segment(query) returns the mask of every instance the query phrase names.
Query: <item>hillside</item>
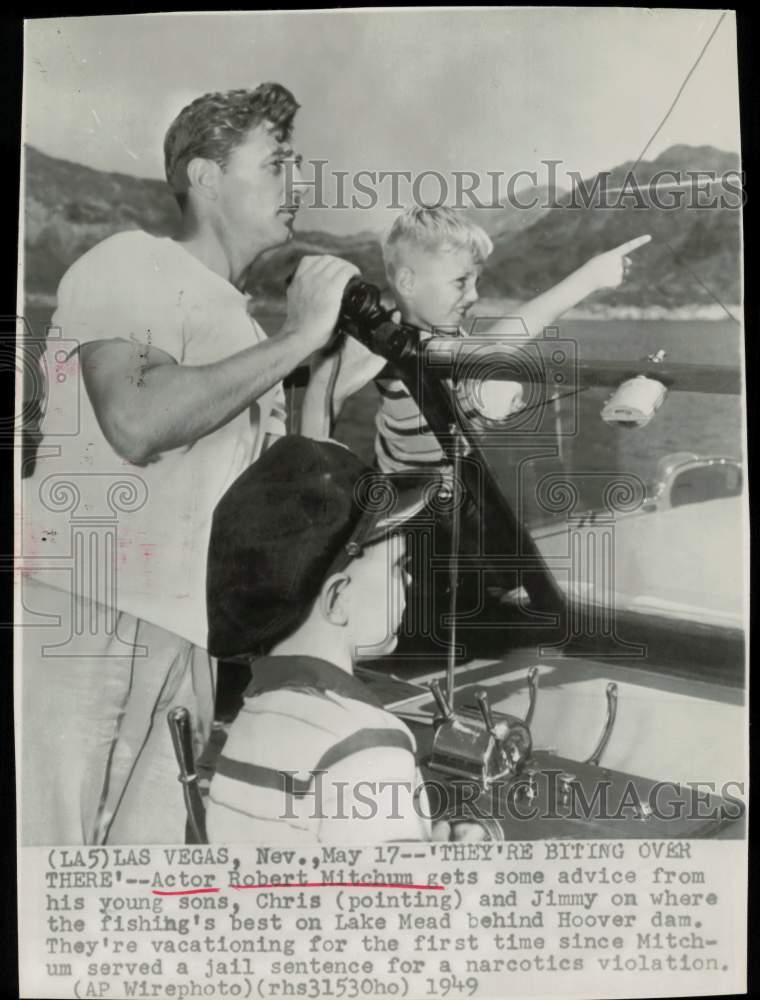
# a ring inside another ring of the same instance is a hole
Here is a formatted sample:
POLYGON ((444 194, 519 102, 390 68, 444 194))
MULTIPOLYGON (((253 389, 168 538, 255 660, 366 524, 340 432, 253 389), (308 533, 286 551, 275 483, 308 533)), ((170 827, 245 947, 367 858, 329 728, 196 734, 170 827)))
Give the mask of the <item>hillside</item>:
MULTIPOLYGON (((175 201, 164 182, 115 173, 105 173, 82 165, 51 157, 31 147, 26 147, 26 188, 25 209, 26 297, 29 302, 52 303, 60 279, 72 262, 97 243, 116 232, 138 228, 162 236, 174 234, 179 221, 179 212, 175 201)), ((300 257, 307 253, 329 253, 349 258, 374 281, 382 281, 382 262, 378 240, 367 232, 348 237, 339 237, 329 233, 302 231, 291 243, 261 258, 249 276, 250 289, 263 298, 282 296, 285 279, 294 269, 300 257)))
MULTIPOLYGON (((646 231, 653 233, 654 243, 637 253, 635 270, 623 287, 595 296, 599 308, 660 306, 670 310, 715 302, 713 294, 728 304, 740 301, 739 276, 740 242, 739 211, 722 208, 588 208, 565 205, 561 208, 541 209, 522 215, 514 207, 471 212, 493 235, 495 249, 483 273, 481 292, 493 298, 527 299, 554 284, 590 256, 646 231)), ((49 156, 27 146, 25 215, 26 295, 28 305, 50 306, 58 283, 68 266, 91 246, 115 232, 139 227, 161 236, 173 233, 178 221, 178 208, 163 182, 96 170, 49 156)), ((348 237, 308 230, 299 232, 291 243, 263 257, 250 272, 248 288, 258 299, 280 299, 286 278, 303 254, 325 252, 343 256, 356 264, 369 280, 384 285, 379 243, 374 235, 366 232, 348 237)), ((638 164, 635 178, 642 187, 657 169, 737 170, 737 157, 709 147, 673 146, 654 161, 638 164)), ((611 171, 610 188, 623 183, 630 164, 624 164, 611 171)))
POLYGON ((93 245, 117 231, 142 228, 158 235, 169 235, 175 230, 179 217, 177 206, 165 183, 124 174, 102 172, 79 164, 51 157, 27 145, 26 150, 25 244, 27 296, 54 296, 58 282, 70 264, 93 245))
MULTIPOLYGON (((635 197, 611 196, 610 203, 620 202, 623 207, 584 207, 579 197, 572 206, 569 194, 559 199, 564 205, 544 213, 528 230, 495 240, 495 249, 485 268, 481 284, 482 294, 527 299, 552 286, 592 255, 644 233, 652 233, 653 243, 636 252, 630 277, 620 288, 597 294, 595 301, 609 306, 664 307, 670 309, 714 303, 716 297, 726 304, 740 303, 740 213, 737 209, 714 207, 692 207, 658 208, 644 195, 646 207, 635 207, 635 197)), ((716 174, 739 169, 738 157, 709 147, 672 146, 653 161, 644 161, 635 166, 635 180, 642 191, 655 173, 664 170, 714 170, 716 174)), ((608 190, 623 186, 634 163, 625 163, 609 172, 608 190)), ((591 190, 591 179, 585 185, 591 190)))

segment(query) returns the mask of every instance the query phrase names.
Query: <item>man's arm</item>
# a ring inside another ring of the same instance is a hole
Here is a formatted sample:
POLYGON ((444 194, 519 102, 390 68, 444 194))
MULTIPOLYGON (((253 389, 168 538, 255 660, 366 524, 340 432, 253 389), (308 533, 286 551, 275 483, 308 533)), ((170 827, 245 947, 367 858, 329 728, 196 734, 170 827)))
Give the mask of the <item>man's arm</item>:
POLYGON ((227 423, 328 341, 336 321, 344 287, 357 268, 333 256, 303 258, 288 290, 288 315, 282 330, 275 336, 220 361, 200 366, 179 365, 167 353, 125 341, 91 341, 80 348, 83 378, 103 434, 117 453, 136 464, 145 464, 164 451, 188 445, 227 423))
MULTIPOLYGON (((524 322, 530 337, 537 337, 563 313, 577 304, 589 295, 604 288, 614 288, 621 284, 625 276, 625 266, 628 254, 652 240, 650 235, 644 235, 629 241, 609 251, 595 256, 552 288, 521 306, 520 317, 524 322)), ((497 323, 484 334, 490 337, 504 336, 508 333, 514 336, 514 323, 497 323)))
POLYGON ((82 345, 80 352, 85 384, 104 436, 118 454, 136 464, 145 464, 162 452, 190 444, 230 421, 292 370, 303 357, 303 339, 297 331, 283 330, 280 334, 213 364, 194 366, 178 364, 164 352, 125 341, 97 341, 82 345))

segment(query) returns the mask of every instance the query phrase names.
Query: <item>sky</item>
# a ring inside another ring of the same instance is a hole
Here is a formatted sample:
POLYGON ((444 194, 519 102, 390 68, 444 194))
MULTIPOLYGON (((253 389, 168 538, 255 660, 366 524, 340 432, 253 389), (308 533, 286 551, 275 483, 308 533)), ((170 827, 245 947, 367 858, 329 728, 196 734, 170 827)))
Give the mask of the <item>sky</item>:
MULTIPOLYGON (((578 8, 399 9, 206 14, 159 14, 34 20, 27 22, 24 100, 25 141, 47 153, 101 169, 151 177, 163 177, 162 144, 165 131, 178 111, 199 94, 276 80, 291 88, 301 106, 296 122, 295 145, 305 158, 329 161, 322 169, 327 196, 335 192, 334 171, 438 171, 453 186, 452 171, 498 171, 505 179, 521 170, 538 170, 539 184, 547 174, 539 161, 557 159, 585 177, 637 157, 661 121, 721 15, 718 11, 578 8)), ((735 22, 728 11, 667 121, 646 152, 649 159, 677 142, 739 150, 735 22)), ((365 211, 311 208, 299 217, 299 227, 348 232, 383 227, 395 212, 379 207, 365 211)), ((388 182, 379 187, 381 203, 391 200, 388 182)), ((437 182, 430 179, 422 194, 436 191, 437 182)), ((411 190, 401 181, 400 200, 411 190)))

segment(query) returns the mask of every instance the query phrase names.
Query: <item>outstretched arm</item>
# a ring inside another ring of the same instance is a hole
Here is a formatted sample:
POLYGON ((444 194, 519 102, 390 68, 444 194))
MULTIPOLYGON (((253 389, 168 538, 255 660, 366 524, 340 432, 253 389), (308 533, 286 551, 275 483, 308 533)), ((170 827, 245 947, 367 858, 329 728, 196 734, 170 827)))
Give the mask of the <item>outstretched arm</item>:
MULTIPOLYGON (((552 288, 521 306, 520 317, 524 322, 530 337, 538 336, 561 315, 591 294, 601 289, 618 287, 625 278, 630 261, 627 255, 652 240, 650 235, 643 235, 592 258, 552 288)), ((507 335, 507 323, 497 323, 486 334, 490 337, 507 335)), ((509 333, 514 337, 514 322, 509 321, 509 333)))

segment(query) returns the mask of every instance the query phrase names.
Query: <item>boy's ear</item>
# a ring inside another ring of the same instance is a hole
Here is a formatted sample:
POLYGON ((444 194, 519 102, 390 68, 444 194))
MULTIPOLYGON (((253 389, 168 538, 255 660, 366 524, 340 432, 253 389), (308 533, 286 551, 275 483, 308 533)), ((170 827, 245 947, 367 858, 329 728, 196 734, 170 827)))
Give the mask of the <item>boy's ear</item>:
POLYGON ((190 188, 202 197, 208 200, 215 200, 218 196, 217 190, 219 175, 222 169, 216 162, 202 157, 194 157, 187 165, 186 170, 190 188))
POLYGON ((346 605, 342 598, 346 588, 350 582, 350 578, 346 572, 332 574, 325 582, 321 590, 319 599, 321 612, 324 618, 332 624, 343 627, 348 624, 348 614, 346 605))
POLYGON ((403 295, 408 297, 413 293, 415 285, 415 273, 409 266, 401 266, 397 271, 395 277, 395 284, 399 292, 403 295))

